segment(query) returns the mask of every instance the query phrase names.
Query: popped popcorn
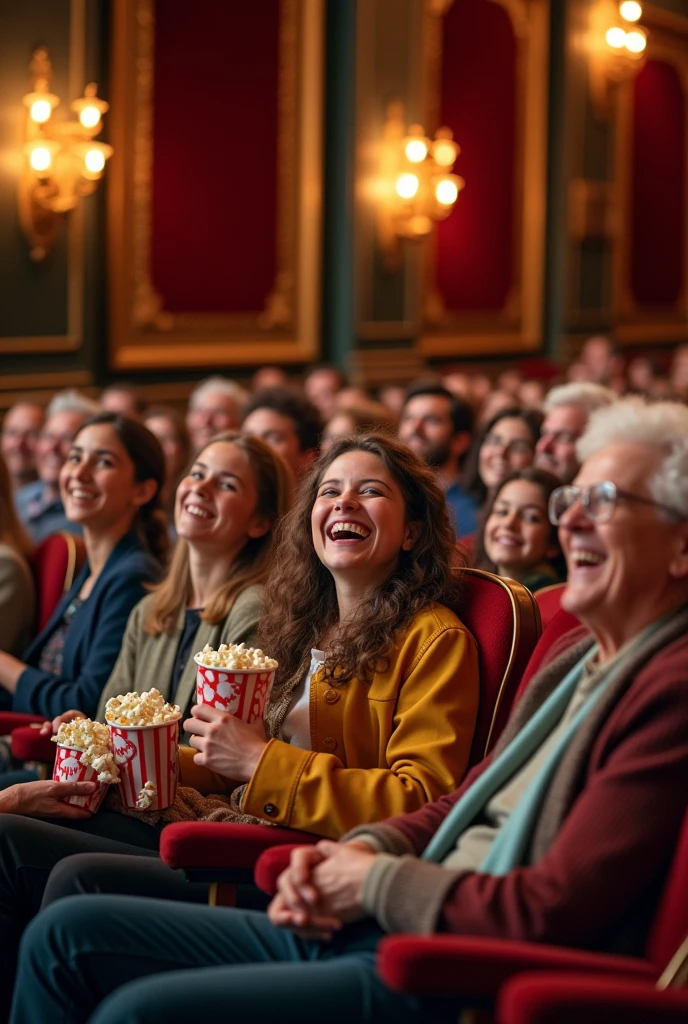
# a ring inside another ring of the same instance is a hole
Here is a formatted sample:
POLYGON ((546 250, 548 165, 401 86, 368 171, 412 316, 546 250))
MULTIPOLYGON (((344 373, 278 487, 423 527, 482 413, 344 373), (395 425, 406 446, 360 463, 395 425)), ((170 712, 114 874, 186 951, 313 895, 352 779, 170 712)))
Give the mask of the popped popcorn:
POLYGON ((155 783, 149 780, 145 784, 138 794, 136 805, 139 810, 146 810, 150 809, 152 803, 157 793, 157 787, 155 783))
POLYGON ((109 699, 105 709, 105 717, 107 722, 112 725, 127 726, 139 726, 158 725, 174 721, 181 716, 181 711, 178 705, 165 702, 164 697, 155 687, 140 694, 135 691, 109 699))
POLYGON ((209 668, 220 668, 229 670, 260 671, 273 670, 278 667, 278 662, 264 654, 260 648, 246 648, 245 643, 238 644, 221 644, 216 652, 208 643, 195 657, 196 661, 209 668))
POLYGON ((111 744, 110 731, 106 725, 84 718, 61 723, 57 735, 52 737, 52 741, 63 746, 79 749, 82 753, 81 762, 91 766, 98 774, 97 782, 107 784, 120 782, 119 772, 115 762, 111 744))

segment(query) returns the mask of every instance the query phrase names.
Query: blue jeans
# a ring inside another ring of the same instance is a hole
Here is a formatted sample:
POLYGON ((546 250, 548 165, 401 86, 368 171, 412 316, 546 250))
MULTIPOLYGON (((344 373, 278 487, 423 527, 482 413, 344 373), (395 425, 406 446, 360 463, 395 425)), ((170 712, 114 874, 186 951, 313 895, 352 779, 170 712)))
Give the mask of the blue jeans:
POLYGON ((375 976, 374 950, 383 933, 371 920, 344 929, 331 943, 308 942, 273 926, 263 913, 130 897, 85 895, 61 900, 46 909, 32 922, 23 939, 11 1024, 75 1024, 89 1020, 94 1024, 184 1024, 225 1020, 254 1023, 297 1020, 302 1024, 326 1024, 455 1022, 461 1009, 455 1000, 421 999, 392 992, 375 976))

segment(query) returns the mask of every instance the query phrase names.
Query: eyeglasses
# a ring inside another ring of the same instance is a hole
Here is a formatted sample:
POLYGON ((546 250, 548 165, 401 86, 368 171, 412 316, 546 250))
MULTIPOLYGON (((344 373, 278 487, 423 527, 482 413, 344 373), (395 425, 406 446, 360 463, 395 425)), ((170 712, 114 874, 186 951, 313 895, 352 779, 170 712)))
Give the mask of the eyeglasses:
POLYGON ((674 517, 683 520, 687 519, 685 515, 672 507, 659 502, 636 495, 620 489, 612 481, 602 481, 585 489, 570 485, 560 487, 554 490, 549 499, 548 509, 550 521, 554 525, 559 525, 564 513, 579 500, 584 514, 589 520, 599 523, 608 522, 613 515, 619 499, 660 508, 674 517))

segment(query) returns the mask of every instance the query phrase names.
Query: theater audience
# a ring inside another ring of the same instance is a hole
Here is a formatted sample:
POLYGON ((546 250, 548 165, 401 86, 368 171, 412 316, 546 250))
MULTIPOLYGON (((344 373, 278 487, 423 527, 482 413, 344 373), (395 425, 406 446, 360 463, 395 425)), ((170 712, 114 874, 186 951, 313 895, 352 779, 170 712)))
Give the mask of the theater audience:
POLYGON ((586 427, 590 415, 597 409, 611 404, 618 398, 612 390, 599 384, 581 381, 555 387, 548 394, 545 401, 545 417, 536 446, 535 465, 553 474, 563 483, 569 483, 577 473, 579 466, 576 445, 586 427))
POLYGON ((10 476, 4 461, 0 456, 0 650, 15 656, 22 652, 30 641, 34 624, 35 604, 34 585, 27 558, 31 550, 31 543, 17 516, 13 502, 10 476))
MULTIPOLYGON (((181 816, 276 823, 336 838, 353 825, 376 820, 392 810, 410 810, 451 789, 466 769, 478 705, 477 654, 473 638, 444 603, 456 601, 456 581, 451 568, 453 537, 444 502, 431 474, 412 453, 392 439, 372 436, 338 442, 320 461, 316 472, 306 479, 293 510, 285 519, 266 594, 266 612, 261 628, 265 647, 279 662, 278 677, 266 713, 265 732, 217 709, 196 706, 185 725, 193 748, 181 749, 181 797, 170 811, 125 820, 122 831, 101 837, 102 811, 88 822, 64 826, 5 815, 0 817, 0 955, 9 975, 18 935, 29 916, 38 910, 50 868, 70 853, 96 851, 140 854, 132 870, 125 857, 106 861, 98 885, 108 885, 114 875, 119 890, 198 898, 198 893, 162 863, 140 860, 141 851, 157 846, 159 822, 181 816), (196 794, 185 787, 187 771, 205 793, 229 792, 239 783, 230 800, 196 794), (131 821, 150 834, 131 843, 131 821)), ((82 883, 95 864, 82 856, 57 867, 51 899, 74 870, 82 883)))
POLYGON ((531 466, 510 474, 494 491, 486 509, 483 529, 478 536, 473 564, 477 567, 521 582, 533 592, 560 581, 556 565, 561 556, 556 527, 550 524, 548 513, 549 497, 559 484, 557 477, 531 466))
POLYGON ((512 472, 525 468, 532 464, 539 433, 541 419, 537 413, 525 411, 513 406, 498 413, 488 422, 473 447, 466 468, 467 488, 479 507, 483 507, 490 491, 500 484, 512 472))
POLYGON ((0 455, 4 458, 11 480, 13 489, 17 489, 36 480, 35 449, 40 430, 43 424, 44 414, 43 408, 35 402, 18 402, 7 410, 3 419, 0 437, 0 455))
POLYGON ((223 431, 238 429, 241 422, 243 408, 247 399, 247 393, 237 383, 227 378, 217 375, 203 380, 191 393, 186 422, 193 450, 197 451, 214 436, 223 431))
POLYGON ((52 533, 63 531, 81 534, 81 526, 76 522, 71 522, 66 515, 61 497, 59 484, 60 472, 69 451, 74 435, 88 417, 95 415, 99 410, 98 404, 72 389, 57 393, 47 407, 45 421, 36 442, 35 457, 38 479, 21 487, 15 494, 15 502, 18 513, 33 542, 37 544, 52 533))
POLYGON ((440 385, 420 383, 409 389, 399 422, 399 438, 411 447, 435 473, 438 483, 444 492, 458 537, 474 532, 476 528, 476 501, 464 489, 461 478, 461 463, 470 446, 473 426, 473 414, 470 405, 440 385))
POLYGON ((327 841, 295 851, 268 915, 109 896, 74 897, 48 908, 31 926, 23 944, 12 1022, 89 1020, 94 1024, 128 1021, 181 1022, 192 1016, 211 1020, 230 1007, 236 1017, 375 1022, 455 1021, 462 1007, 452 1000, 400 995, 387 988, 375 975, 374 949, 384 933, 460 933, 640 955, 686 810, 688 746, 688 410, 676 404, 627 400, 595 412, 577 450, 581 467, 573 484, 556 491, 553 505, 570 571, 562 605, 581 619, 584 628, 571 634, 531 683, 492 755, 474 770, 459 791, 415 812, 353 830, 338 843, 327 841))
POLYGON ((386 406, 370 399, 363 403, 349 406, 335 412, 325 425, 322 436, 321 451, 327 451, 333 442, 344 437, 379 431, 391 433, 396 432, 397 420, 386 406))
POLYGON ((290 467, 297 481, 317 459, 320 434, 322 427, 318 410, 306 399, 288 388, 270 388, 256 393, 248 400, 241 428, 242 433, 258 437, 280 454, 290 467))
POLYGON ((188 464, 191 453, 190 440, 183 416, 174 408, 164 405, 154 405, 147 408, 143 420, 144 424, 157 438, 162 448, 165 461, 165 483, 161 495, 161 503, 167 512, 172 526, 174 519, 174 506, 177 485, 188 464))
POLYGON ((44 628, 20 659, 0 651, 0 686, 5 708, 53 717, 75 706, 90 714, 95 713, 99 697, 117 659, 129 613, 145 593, 146 583, 156 580, 167 548, 166 532, 159 508, 159 493, 164 477, 164 462, 159 443, 144 426, 112 413, 98 413, 77 430, 61 470, 59 484, 67 516, 72 524, 82 526, 88 561, 44 628))
POLYGON ((256 392, 264 390, 268 388, 284 388, 289 386, 289 380, 285 371, 281 368, 277 366, 264 366, 257 370, 253 375, 251 382, 251 388, 252 392, 256 392))

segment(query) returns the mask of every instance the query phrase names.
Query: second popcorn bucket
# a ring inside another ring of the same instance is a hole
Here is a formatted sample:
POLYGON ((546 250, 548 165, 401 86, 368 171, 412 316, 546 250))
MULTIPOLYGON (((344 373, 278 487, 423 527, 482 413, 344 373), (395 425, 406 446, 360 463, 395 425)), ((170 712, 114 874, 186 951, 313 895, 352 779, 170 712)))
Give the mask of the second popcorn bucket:
POLYGON ((113 753, 120 777, 120 795, 124 806, 148 811, 161 810, 172 805, 175 801, 178 776, 178 739, 180 712, 174 705, 162 705, 163 697, 154 689, 150 694, 154 694, 161 707, 159 716, 165 716, 168 720, 145 724, 133 724, 137 719, 136 713, 132 716, 122 707, 113 707, 109 701, 106 710, 106 721, 110 730, 113 753))
POLYGON ((193 658, 198 666, 196 693, 197 703, 211 706, 230 713, 248 723, 262 719, 266 702, 275 676, 277 662, 263 655, 262 651, 231 645, 220 647, 217 653, 209 648, 196 654, 193 658))
MULTIPOLYGON (((90 765, 82 761, 83 749, 58 744, 57 748, 52 777, 53 781, 62 782, 97 782, 99 773, 90 765)), ((96 813, 108 790, 108 783, 98 783, 97 789, 91 794, 80 796, 72 796, 68 798, 67 803, 84 808, 92 813, 96 813)))

